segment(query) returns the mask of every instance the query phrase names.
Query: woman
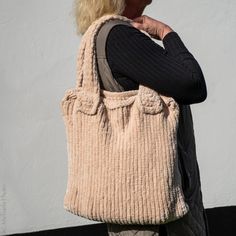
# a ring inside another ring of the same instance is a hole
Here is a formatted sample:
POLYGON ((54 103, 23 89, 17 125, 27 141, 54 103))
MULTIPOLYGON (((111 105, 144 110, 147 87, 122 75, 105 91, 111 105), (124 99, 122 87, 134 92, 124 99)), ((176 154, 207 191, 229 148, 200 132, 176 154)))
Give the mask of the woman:
POLYGON ((83 34, 93 21, 106 14, 114 13, 122 15, 133 20, 132 27, 128 27, 125 25, 117 25, 112 28, 108 36, 106 43, 106 54, 108 63, 114 78, 126 90, 138 89, 139 84, 144 84, 164 95, 172 97, 180 104, 180 125, 178 136, 179 159, 182 171, 183 188, 186 199, 190 207, 190 212, 180 219, 163 225, 129 225, 107 224, 108 232, 109 235, 144 235, 173 236, 177 235, 184 236, 205 236, 209 235, 207 220, 202 201, 202 196, 199 171, 196 155, 195 144, 191 112, 189 105, 202 102, 207 98, 207 90, 205 80, 199 64, 183 43, 178 34, 171 27, 164 23, 149 17, 142 14, 146 6, 151 4, 152 0, 75 0, 75 15, 78 34, 83 34), (155 39, 162 41, 165 48, 160 46, 139 30, 144 30, 155 39))

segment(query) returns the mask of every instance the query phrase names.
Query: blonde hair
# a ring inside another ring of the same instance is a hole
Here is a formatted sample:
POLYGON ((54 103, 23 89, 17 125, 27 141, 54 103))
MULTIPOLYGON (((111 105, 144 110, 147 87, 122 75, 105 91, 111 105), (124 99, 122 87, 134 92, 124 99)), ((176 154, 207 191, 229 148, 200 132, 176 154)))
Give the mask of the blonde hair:
POLYGON ((124 10, 126 5, 126 1, 124 0, 74 0, 72 13, 75 20, 76 29, 76 33, 79 35, 80 34, 84 34, 87 29, 91 24, 93 21, 99 18, 104 15, 109 14, 116 14, 120 15, 122 14, 124 10))

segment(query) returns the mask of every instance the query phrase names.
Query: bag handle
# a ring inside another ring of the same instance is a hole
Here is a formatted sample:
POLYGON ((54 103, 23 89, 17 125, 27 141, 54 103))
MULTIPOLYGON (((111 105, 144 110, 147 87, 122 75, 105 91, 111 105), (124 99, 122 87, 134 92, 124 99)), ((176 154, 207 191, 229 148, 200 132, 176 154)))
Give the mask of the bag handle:
POLYGON ((93 22, 89 27, 82 37, 79 49, 77 61, 77 72, 76 89, 82 88, 89 93, 95 94, 100 96, 100 86, 99 81, 97 64, 96 59, 96 41, 97 35, 101 27, 108 21, 112 21, 117 19, 125 22, 129 22, 133 21, 124 16, 119 15, 115 14, 109 14, 101 17, 93 22))
POLYGON ((125 89, 115 80, 113 76, 107 60, 106 53, 106 43, 108 35, 111 29, 116 25, 122 24, 123 25, 131 26, 130 23, 122 21, 118 19, 110 21, 103 25, 98 34, 96 41, 96 48, 98 72, 99 72, 100 86, 104 89, 110 91, 115 91, 119 92, 121 91, 125 91, 125 89))

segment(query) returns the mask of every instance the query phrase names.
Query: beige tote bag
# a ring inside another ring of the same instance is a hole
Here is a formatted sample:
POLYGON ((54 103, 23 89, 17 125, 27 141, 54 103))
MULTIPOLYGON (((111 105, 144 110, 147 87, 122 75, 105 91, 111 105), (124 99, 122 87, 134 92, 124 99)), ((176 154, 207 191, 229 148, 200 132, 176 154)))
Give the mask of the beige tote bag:
POLYGON ((124 16, 111 14, 103 16, 92 23, 82 37, 79 49, 77 65, 77 79, 75 88, 67 89, 61 101, 60 105, 66 131, 68 158, 68 176, 67 187, 64 199, 64 208, 71 213, 92 220, 110 223, 125 224, 162 224, 181 218, 189 211, 189 207, 185 201, 182 189, 180 173, 178 167, 177 135, 179 112, 179 106, 173 98, 164 96, 148 87, 140 84, 138 90, 115 92, 101 89, 99 83, 95 44, 97 35, 102 25, 109 20, 118 19, 128 22, 132 21, 124 16))

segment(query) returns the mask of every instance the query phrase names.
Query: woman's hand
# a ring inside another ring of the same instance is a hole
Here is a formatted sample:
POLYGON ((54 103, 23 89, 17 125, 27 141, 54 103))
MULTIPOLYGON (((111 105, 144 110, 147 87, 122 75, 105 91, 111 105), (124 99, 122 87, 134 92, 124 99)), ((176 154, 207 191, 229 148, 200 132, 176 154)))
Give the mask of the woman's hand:
POLYGON ((143 15, 139 17, 133 19, 133 22, 131 22, 132 25, 138 29, 146 31, 150 36, 158 40, 163 40, 166 34, 173 31, 173 29, 169 26, 160 21, 154 19, 145 15, 143 15))

